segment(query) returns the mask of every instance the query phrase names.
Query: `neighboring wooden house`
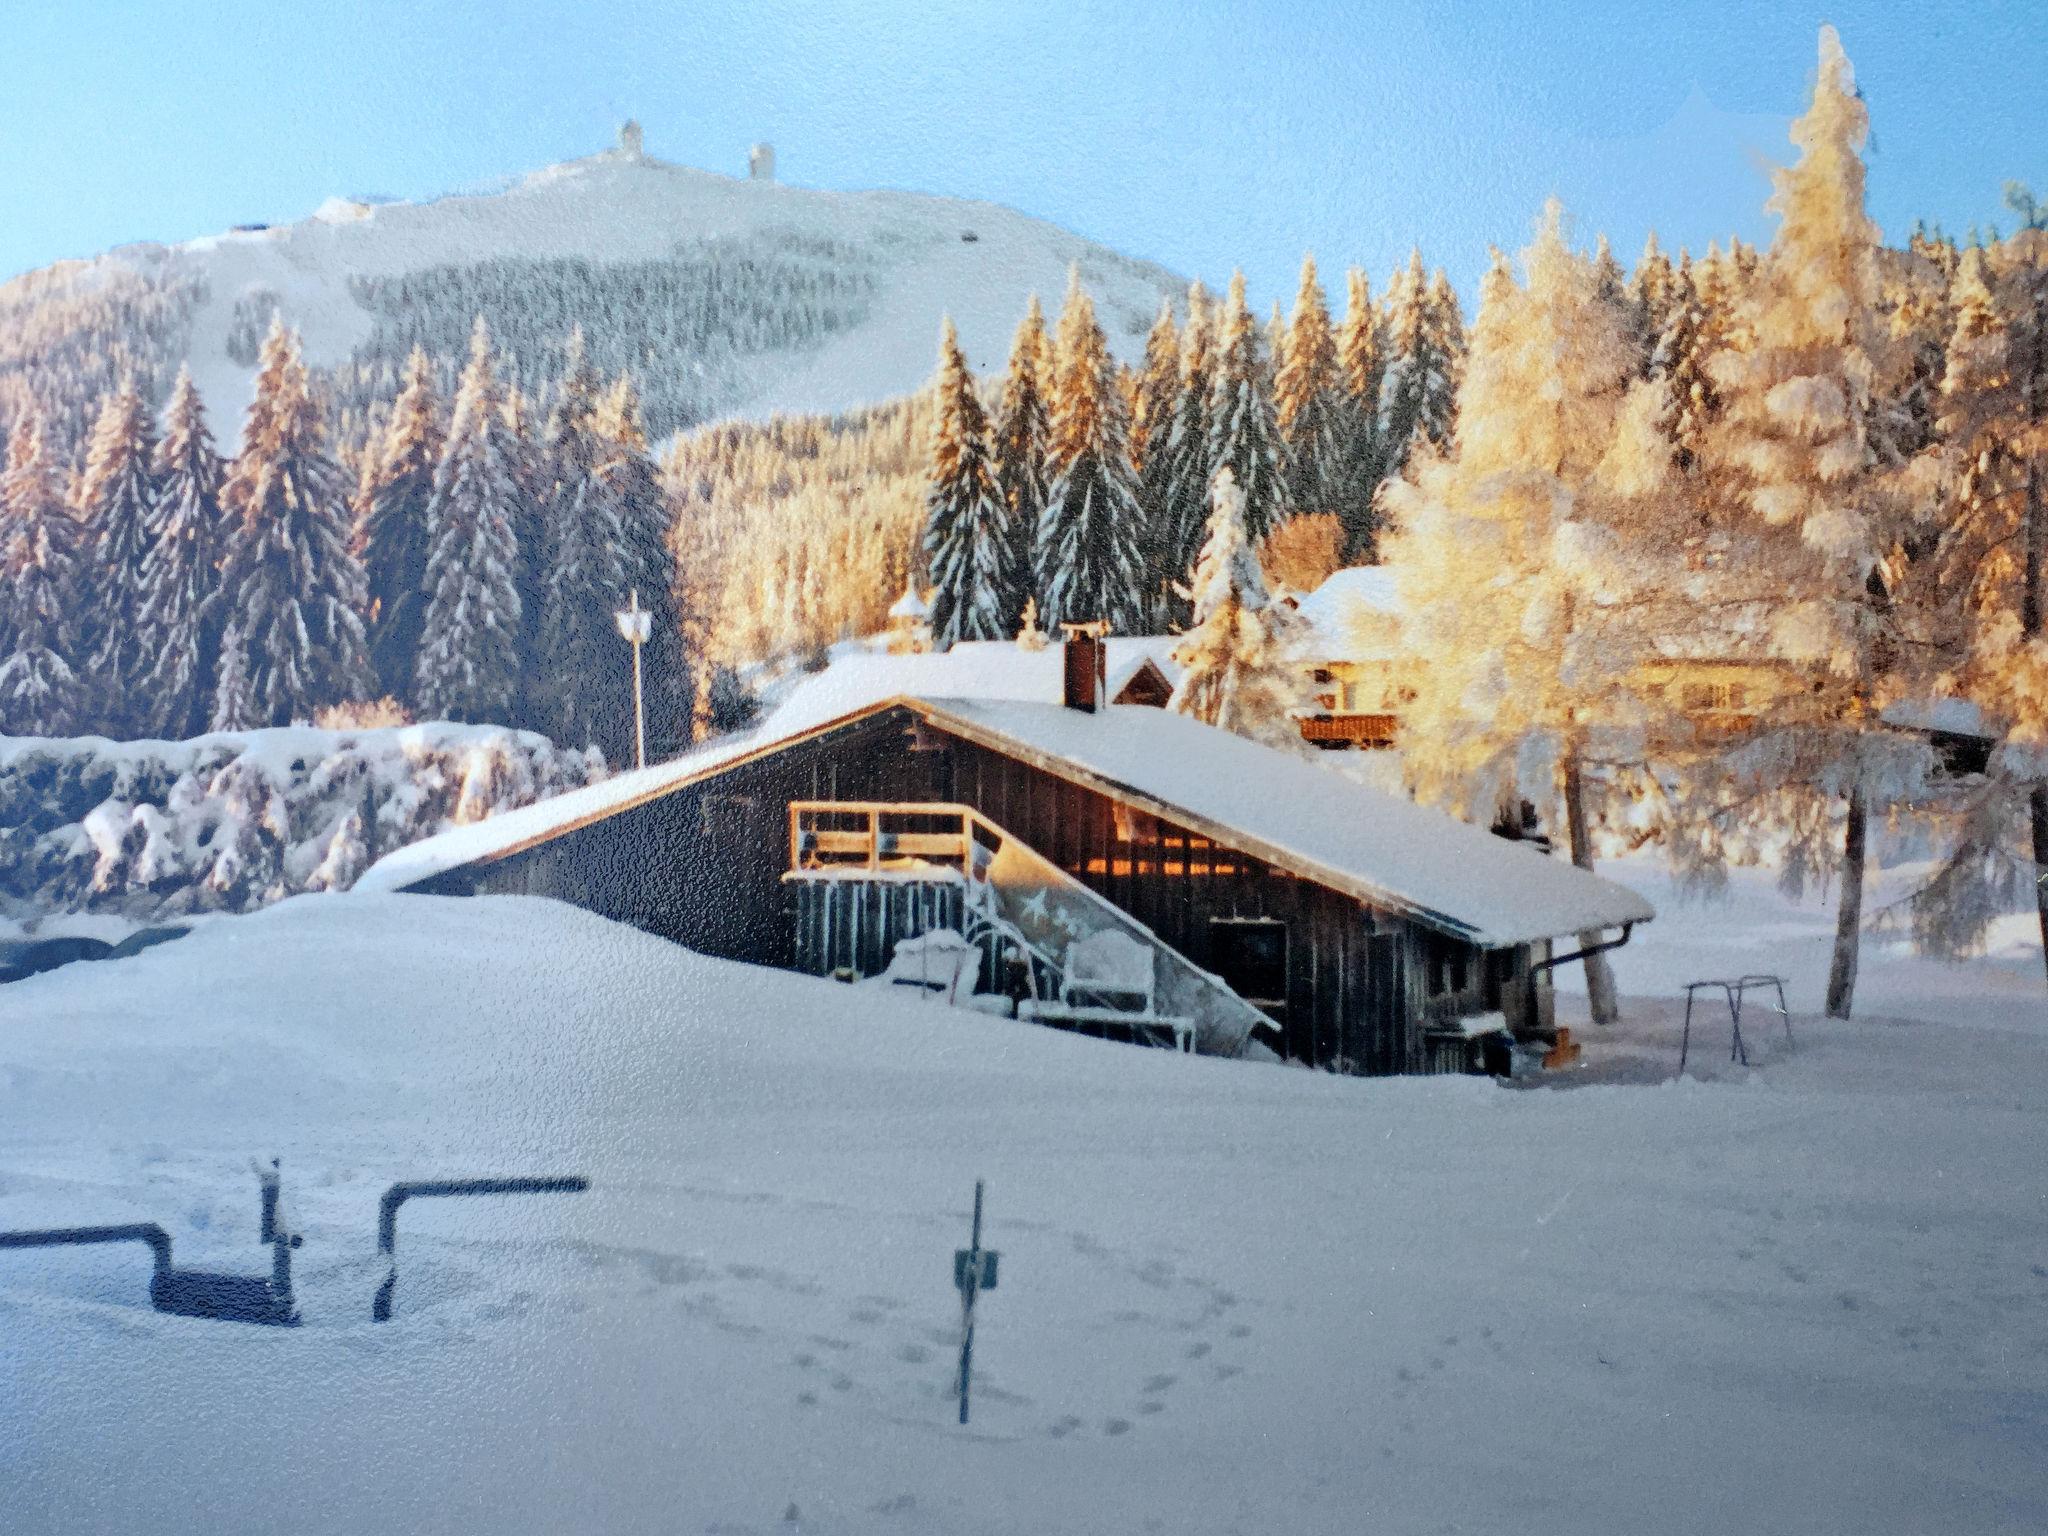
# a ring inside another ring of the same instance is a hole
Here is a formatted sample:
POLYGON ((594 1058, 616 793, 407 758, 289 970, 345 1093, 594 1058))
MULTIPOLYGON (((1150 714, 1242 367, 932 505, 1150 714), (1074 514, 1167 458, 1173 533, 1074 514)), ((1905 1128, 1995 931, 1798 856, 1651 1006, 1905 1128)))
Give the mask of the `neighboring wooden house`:
MULTIPOLYGON (((776 716, 755 732, 413 845, 380 861, 358 888, 452 893, 509 892, 558 897, 719 957, 820 973, 906 978, 898 943, 945 928, 980 949, 971 971, 975 1005, 1105 1036, 1187 1040, 1209 1054, 1258 1053, 1252 1042, 1307 1065, 1369 1074, 1472 1069, 1489 1033, 1548 1034, 1552 939, 1647 921, 1653 910, 1633 892, 1541 853, 1167 710, 1104 706, 1102 647, 1070 641, 1065 702, 899 695, 858 701, 821 718, 776 716)), ((964 978, 937 948, 939 986, 957 1000, 964 978)))
POLYGON ((1350 567, 1333 573, 1314 591, 1292 600, 1307 626, 1298 657, 1307 674, 1316 707, 1298 717, 1304 739, 1322 749, 1383 749, 1395 746, 1401 710, 1414 696, 1406 681, 1399 603, 1391 567, 1350 567))

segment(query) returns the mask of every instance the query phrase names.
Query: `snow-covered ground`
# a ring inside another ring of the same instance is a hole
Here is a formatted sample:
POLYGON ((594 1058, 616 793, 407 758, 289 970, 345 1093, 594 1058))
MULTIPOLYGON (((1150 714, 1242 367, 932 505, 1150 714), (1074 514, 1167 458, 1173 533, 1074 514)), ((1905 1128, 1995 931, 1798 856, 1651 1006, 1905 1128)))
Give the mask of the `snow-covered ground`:
POLYGON ((1363 1081, 1112 1046, 834 984, 709 961, 563 906, 522 898, 304 896, 144 954, 0 987, 0 1225, 158 1220, 187 1264, 260 1269, 251 1155, 280 1155, 299 1225, 302 1329, 284 1333, 150 1313, 140 1251, 0 1257, 0 1481, 7 1532, 824 1532, 2035 1532, 2048 1527, 2048 1029, 2037 957, 2020 948, 1957 970, 1874 956, 1851 1024, 1815 1021, 1826 912, 1789 909, 1758 881, 1725 907, 1683 908, 1647 864, 1620 868, 1662 911, 1619 959, 1632 1019, 1538 1092, 1461 1079, 1363 1081), (1732 1069, 1710 1024, 1695 1080, 1675 1081, 1674 977, 1790 965, 1796 1046, 1758 1019, 1755 1070, 1732 1069), (395 1322, 370 1324, 376 1195, 397 1177, 563 1171, 592 1175, 590 1195, 407 1206, 395 1322), (982 1304, 973 1425, 957 1427, 950 1392, 958 1319, 949 1268, 980 1175, 1002 1283, 982 1304))

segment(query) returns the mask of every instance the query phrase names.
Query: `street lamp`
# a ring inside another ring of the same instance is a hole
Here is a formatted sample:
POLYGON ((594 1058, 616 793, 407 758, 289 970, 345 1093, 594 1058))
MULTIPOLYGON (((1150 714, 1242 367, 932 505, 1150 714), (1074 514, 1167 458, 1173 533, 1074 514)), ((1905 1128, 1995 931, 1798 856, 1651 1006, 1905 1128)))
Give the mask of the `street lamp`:
POLYGON ((620 635, 631 645, 632 655, 636 765, 641 768, 646 767, 641 650, 651 633, 651 614, 639 606, 636 587, 630 592, 628 608, 616 611, 614 616, 620 635))

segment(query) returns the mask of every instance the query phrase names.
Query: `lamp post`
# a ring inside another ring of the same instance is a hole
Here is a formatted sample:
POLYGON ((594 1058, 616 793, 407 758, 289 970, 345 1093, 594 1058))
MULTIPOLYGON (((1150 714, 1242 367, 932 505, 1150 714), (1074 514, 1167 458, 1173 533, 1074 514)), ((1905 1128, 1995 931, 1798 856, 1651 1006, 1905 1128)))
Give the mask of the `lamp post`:
POLYGON ((636 587, 630 591, 628 608, 616 611, 614 615, 619 632, 632 649, 634 717, 636 766, 645 768, 644 705, 643 701, 641 649, 650 637, 651 614, 639 606, 636 587))

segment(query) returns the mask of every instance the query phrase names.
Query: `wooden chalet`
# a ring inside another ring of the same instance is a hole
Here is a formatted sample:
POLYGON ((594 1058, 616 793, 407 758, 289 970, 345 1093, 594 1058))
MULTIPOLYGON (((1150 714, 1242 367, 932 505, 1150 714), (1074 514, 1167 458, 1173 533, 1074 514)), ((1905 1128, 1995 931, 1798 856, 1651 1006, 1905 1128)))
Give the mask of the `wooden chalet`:
POLYGON ((716 956, 849 979, 887 977, 982 1009, 1094 1034, 1230 1054, 1274 1054, 1316 1067, 1371 1074, 1478 1069, 1487 1037, 1548 1033, 1552 939, 1648 921, 1652 908, 1630 890, 1411 802, 1364 788, 1306 761, 1158 708, 1107 704, 1102 645, 1087 636, 1066 642, 1062 702, 890 695, 791 720, 777 714, 755 732, 401 849, 376 865, 358 888, 444 893, 525 893, 560 898, 716 956))

